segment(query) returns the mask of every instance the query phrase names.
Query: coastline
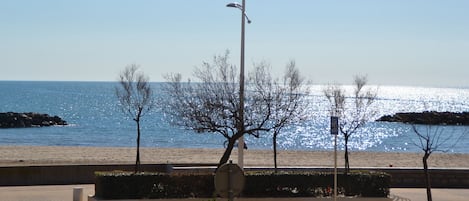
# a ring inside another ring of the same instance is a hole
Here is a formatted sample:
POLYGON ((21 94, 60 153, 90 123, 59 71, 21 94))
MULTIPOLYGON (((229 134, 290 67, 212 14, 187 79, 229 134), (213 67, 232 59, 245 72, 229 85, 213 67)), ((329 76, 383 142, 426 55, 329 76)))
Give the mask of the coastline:
MULTIPOLYGON (((135 153, 136 149, 131 147, 92 147, 58 146, 0 146, 0 167, 11 166, 67 165, 87 165, 110 164, 135 164, 135 153)), ((141 164, 148 164, 217 164, 225 149, 178 148, 149 148, 145 147, 141 149, 141 164)), ((367 167, 387 168, 391 167, 422 168, 422 153, 390 152, 378 152, 352 151, 350 154, 350 164, 352 168, 367 167)), ((278 153, 278 163, 279 167, 333 167, 333 151, 310 151, 280 150, 278 153)), ((469 154, 457 153, 433 153, 429 159, 429 164, 430 168, 469 168, 469 154)), ((273 167, 273 154, 272 150, 245 150, 245 167, 273 167)), ((343 167, 343 153, 341 150, 338 154, 338 167, 343 167)), ((234 149, 230 160, 237 161, 237 149, 234 149)))

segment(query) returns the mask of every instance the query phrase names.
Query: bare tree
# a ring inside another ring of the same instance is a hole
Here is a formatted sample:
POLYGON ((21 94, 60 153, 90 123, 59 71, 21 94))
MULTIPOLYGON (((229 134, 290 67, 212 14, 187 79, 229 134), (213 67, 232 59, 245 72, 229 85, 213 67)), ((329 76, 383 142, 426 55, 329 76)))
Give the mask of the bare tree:
POLYGON ((152 90, 149 83, 149 78, 142 72, 138 71, 139 67, 135 64, 133 64, 126 67, 125 70, 120 73, 119 78, 119 86, 115 87, 115 92, 120 104, 120 109, 127 115, 135 121, 137 126, 137 148, 135 168, 135 172, 138 172, 140 169, 140 142, 141 130, 140 128, 141 118, 155 106, 154 100, 152 96, 152 90))
MULTIPOLYGON (((224 153, 219 162, 219 166, 227 162, 230 156, 236 142, 240 137, 246 134, 259 137, 261 132, 267 132, 271 130, 276 126, 273 123, 278 111, 275 105, 277 100, 273 97, 279 96, 276 91, 266 91, 266 89, 274 89, 274 83, 270 74, 266 69, 265 62, 255 66, 254 72, 249 74, 246 93, 245 92, 244 122, 240 118, 239 110, 240 108, 239 85, 238 74, 235 66, 228 63, 229 53, 228 51, 223 55, 214 57, 213 63, 204 62, 201 68, 196 68, 194 75, 198 82, 183 83, 181 74, 171 74, 167 76, 168 84, 165 88, 170 97, 164 105, 166 113, 174 117, 173 123, 198 132, 207 132, 216 133, 222 135, 228 142, 224 153)), ((286 84, 296 84, 292 82, 286 84)))
POLYGON ((310 101, 308 101, 309 90, 308 85, 304 80, 296 66, 295 61, 290 61, 286 67, 285 74, 281 80, 277 79, 272 79, 269 72, 270 72, 269 66, 264 63, 256 66, 251 82, 255 84, 255 90, 262 94, 263 98, 269 100, 272 112, 273 110, 271 119, 269 123, 271 125, 273 133, 272 137, 273 141, 274 163, 274 170, 277 171, 277 138, 283 128, 289 125, 299 123, 307 118, 307 111, 310 101))
POLYGON ((376 100, 377 92, 370 89, 366 90, 365 87, 367 83, 367 76, 355 76, 354 83, 354 90, 353 95, 349 98, 347 98, 345 89, 339 85, 331 85, 323 90, 324 94, 330 103, 331 105, 331 115, 339 117, 339 132, 343 135, 344 139, 345 153, 344 157, 345 163, 345 173, 348 173, 350 169, 349 158, 349 149, 348 144, 351 136, 355 133, 376 115, 377 111, 371 107, 375 100, 376 100), (346 99, 352 99, 349 101, 346 99))
POLYGON ((421 125, 411 124, 412 130, 418 138, 413 140, 413 144, 422 150, 424 153, 422 160, 424 171, 425 181, 427 196, 427 201, 432 201, 431 186, 430 174, 428 170, 428 159, 432 153, 437 152, 446 152, 456 145, 456 144, 463 136, 463 134, 467 132, 458 133, 454 131, 455 126, 421 125))

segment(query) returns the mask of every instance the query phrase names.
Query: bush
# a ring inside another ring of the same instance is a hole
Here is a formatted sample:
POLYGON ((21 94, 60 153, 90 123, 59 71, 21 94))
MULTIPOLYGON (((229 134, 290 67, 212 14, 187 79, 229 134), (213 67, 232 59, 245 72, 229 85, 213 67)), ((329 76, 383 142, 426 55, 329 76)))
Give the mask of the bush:
MULTIPOLYGON (((214 174, 210 173, 176 173, 171 174, 161 173, 138 173, 136 174, 128 172, 100 172, 96 174, 96 180, 95 187, 96 197, 104 199, 136 199, 159 198, 181 198, 198 197, 207 198, 214 197, 214 174)), ((305 171, 283 171, 276 173, 269 171, 245 171, 246 181, 242 197, 323 197, 332 195, 333 179, 333 173, 327 172, 305 171)), ((338 175, 339 184, 339 191, 343 192, 347 195, 369 197, 385 197, 389 196, 390 175, 380 172, 366 172, 362 171, 349 173, 346 178, 343 174, 338 175)))
POLYGON ((172 174, 170 175, 166 173, 138 173, 136 174, 128 172, 96 172, 95 191, 95 196, 104 199, 143 199, 166 198, 177 198, 200 197, 212 197, 214 191, 213 174, 172 174))
POLYGON ((344 188, 345 195, 350 196, 375 197, 387 197, 389 194, 389 190, 391 179, 390 175, 385 173, 379 172, 375 172, 363 171, 361 172, 351 172, 346 176, 342 174, 338 177, 339 181, 339 185, 344 188))
MULTIPOLYGON (((284 171, 276 173, 275 172, 246 172, 246 184, 243 192, 243 196, 250 197, 319 197, 330 196, 334 185, 333 180, 333 173, 327 172, 303 171, 284 171)), ((342 174, 338 174, 338 190, 343 192, 349 196, 378 197, 386 197, 389 195, 390 175, 380 172, 352 172, 346 176, 342 174)))
POLYGON ((313 197, 322 196, 321 190, 316 189, 322 187, 328 188, 327 187, 333 186, 333 180, 329 181, 327 180, 329 173, 314 172, 294 171, 295 172, 284 171, 276 173, 268 171, 262 172, 246 172, 246 184, 243 192, 243 196, 250 197, 313 197))

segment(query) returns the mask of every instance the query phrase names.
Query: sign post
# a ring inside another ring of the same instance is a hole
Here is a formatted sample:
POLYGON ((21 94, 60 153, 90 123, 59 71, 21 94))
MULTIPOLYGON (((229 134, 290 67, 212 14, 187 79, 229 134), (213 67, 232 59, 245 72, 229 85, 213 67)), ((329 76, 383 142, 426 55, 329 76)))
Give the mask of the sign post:
POLYGON ((334 135, 334 201, 338 200, 337 199, 337 138, 339 129, 338 120, 339 118, 335 116, 331 116, 331 126, 330 131, 331 129, 331 134, 334 135))
POLYGON ((230 201, 233 201, 235 196, 240 194, 244 187, 245 179, 243 170, 237 165, 232 163, 231 159, 230 162, 221 166, 216 172, 214 181, 216 193, 222 197, 226 198, 230 201))

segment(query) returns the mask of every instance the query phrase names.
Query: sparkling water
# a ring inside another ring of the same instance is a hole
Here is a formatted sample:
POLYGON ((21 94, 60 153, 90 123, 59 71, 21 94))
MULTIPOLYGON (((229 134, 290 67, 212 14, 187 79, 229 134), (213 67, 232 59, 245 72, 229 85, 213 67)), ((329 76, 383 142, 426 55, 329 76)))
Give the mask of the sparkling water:
MULTIPOLYGON (((0 81, 0 112, 36 112, 59 116, 68 122, 69 126, 60 126, 36 128, 6 129, 0 129, 0 145, 71 146, 124 147, 135 147, 136 129, 135 122, 120 111, 115 93, 116 82, 40 82, 18 81, 0 81)), ((377 118, 383 115, 391 115, 397 112, 421 112, 426 110, 458 112, 469 111, 469 89, 463 88, 439 88, 388 86, 371 86, 378 89, 378 98, 373 106, 378 111, 377 118)), ((326 87, 314 84, 310 98, 311 106, 308 110, 312 118, 300 125, 291 126, 283 130, 278 139, 279 149, 306 150, 329 150, 333 149, 332 138, 329 132, 329 104, 321 91, 326 87)), ((198 133, 173 126, 169 123, 168 118, 160 111, 156 110, 142 118, 142 132, 141 145, 145 147, 209 148, 222 148, 225 140, 221 135, 213 133, 198 133)), ((378 122, 371 121, 351 137, 349 144, 352 150, 377 151, 394 151, 421 152, 414 143, 417 139, 410 126, 402 123, 378 122)), ((456 140, 456 145, 448 149, 448 152, 469 153, 469 126, 440 126, 447 133, 455 133, 462 138, 453 138, 447 143, 453 145, 456 140)), ((264 133, 260 138, 246 137, 247 146, 251 149, 272 149, 271 133, 264 133)), ((159 89, 163 83, 151 83, 158 97, 163 95, 159 89)), ((339 147, 343 149, 343 144, 339 137, 339 147)), ((344 88, 351 90, 351 85, 344 88)))

